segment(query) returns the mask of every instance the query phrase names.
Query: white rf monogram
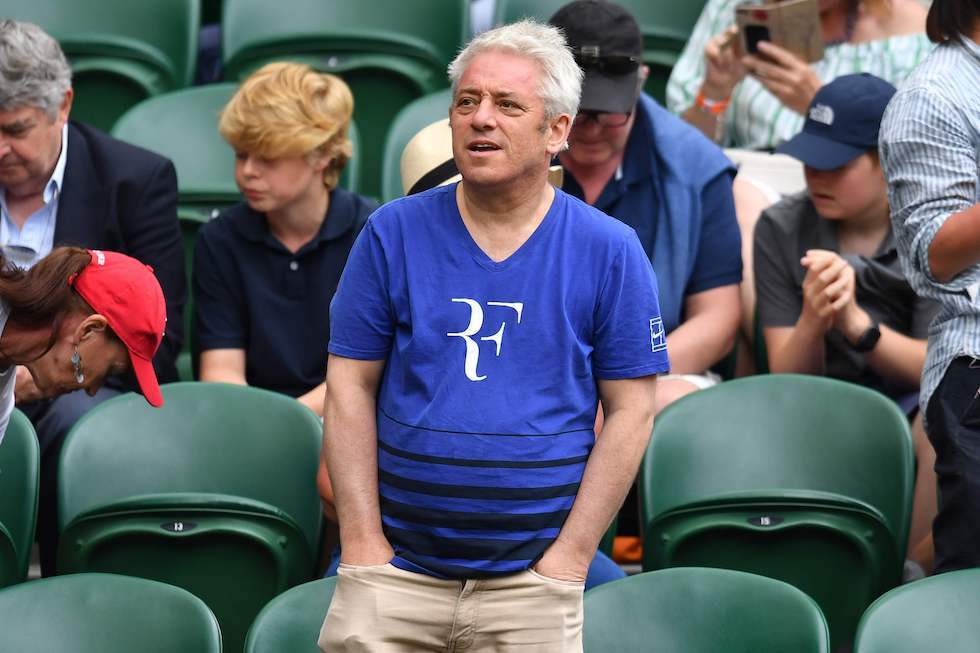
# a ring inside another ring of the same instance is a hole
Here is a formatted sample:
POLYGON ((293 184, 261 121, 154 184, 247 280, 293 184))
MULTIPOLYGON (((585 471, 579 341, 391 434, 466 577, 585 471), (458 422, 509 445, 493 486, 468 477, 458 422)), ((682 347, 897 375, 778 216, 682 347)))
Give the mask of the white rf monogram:
MULTIPOLYGON (((469 323, 464 331, 447 333, 446 336, 463 338, 465 345, 464 371, 468 379, 472 381, 483 381, 487 376, 478 374, 478 367, 480 351, 479 343, 472 337, 478 335, 484 324, 484 309, 478 301, 467 298, 453 298, 451 302, 464 303, 469 307, 471 312, 469 323)), ((498 331, 490 336, 479 337, 479 341, 489 341, 495 343, 495 354, 498 358, 501 352, 503 337, 507 322, 502 322, 498 331)), ((520 324, 523 311, 523 303, 517 302, 500 302, 488 301, 487 307, 500 307, 512 309, 517 314, 517 323, 520 324)))

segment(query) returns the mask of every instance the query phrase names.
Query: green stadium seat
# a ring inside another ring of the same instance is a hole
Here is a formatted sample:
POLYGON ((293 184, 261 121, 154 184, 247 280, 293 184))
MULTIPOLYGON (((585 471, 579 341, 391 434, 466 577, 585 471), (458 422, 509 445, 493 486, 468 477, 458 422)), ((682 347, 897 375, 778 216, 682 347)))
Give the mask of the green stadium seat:
POLYGON ((39 480, 39 447, 34 428, 29 420, 19 410, 14 409, 0 447, 0 588, 24 581, 27 576, 35 530, 38 502, 39 480))
POLYGON ((66 437, 59 464, 59 573, 94 572, 118 573, 153 579, 183 587, 204 600, 217 616, 229 650, 240 650, 249 625, 263 605, 287 588, 312 578, 323 518, 315 483, 322 431, 319 418, 292 398, 260 389, 225 384, 180 383, 163 386, 164 407, 153 410, 139 395, 127 394, 105 402, 86 414, 66 437))
POLYGON ((200 0, 88 0, 83 3, 66 3, 59 0, 7 0, 3 12, 5 17, 36 23, 59 41, 72 66, 75 95, 72 117, 108 131, 123 112, 143 99, 192 84, 196 66, 200 17, 200 0))
POLYGON ((682 398, 658 415, 640 473, 645 570, 679 566, 721 567, 756 573, 789 582, 814 598, 828 619, 833 649, 851 640, 863 610, 877 597, 900 582, 909 527, 914 471, 913 451, 908 421, 892 400, 870 389, 823 377, 780 374, 736 379, 682 398))
POLYGON ((973 568, 945 573, 913 582, 890 591, 872 604, 861 619, 853 649, 854 653, 921 653, 927 651, 947 653, 975 653, 980 650, 980 628, 976 616, 980 610, 980 569, 973 568))
POLYGON ((403 189, 400 167, 401 156, 405 147, 414 135, 424 127, 436 121, 447 117, 452 98, 450 89, 445 89, 427 95, 412 102, 399 111, 391 123, 386 136, 384 150, 382 174, 382 198, 385 202, 403 196, 403 189))
POLYGON ((660 653, 827 653, 829 649, 827 623, 816 603, 804 593, 788 584, 760 576, 731 570, 700 568, 677 568, 639 574, 599 586, 585 593, 583 638, 585 653, 654 651, 660 653))
POLYGON ((0 650, 21 653, 45 653, 59 651, 75 653, 222 653, 222 638, 216 618, 202 601, 181 588, 145 579, 106 574, 76 574, 31 581, 0 591, 0 611, 4 625, 0 630, 0 650))
MULTIPOLYGON (((644 63, 650 67, 650 74, 645 85, 645 90, 660 102, 664 103, 666 84, 671 70, 684 47, 707 0, 670 1, 666 0, 618 0, 618 4, 628 9, 639 24, 644 42, 644 63)), ((559 9, 571 0, 497 0, 495 23, 499 25, 517 21, 526 16, 545 22, 559 9)))
POLYGON ((299 585, 281 594, 264 607, 255 620, 246 638, 245 653, 321 653, 317 645, 317 639, 335 589, 337 577, 330 577, 299 585))
POLYGON ((226 78, 240 80, 265 63, 276 60, 298 61, 343 77, 352 90, 355 101, 354 117, 361 128, 362 155, 358 166, 362 180, 360 193, 377 197, 381 195, 381 160, 385 134, 396 112, 412 100, 447 85, 446 67, 468 36, 469 0, 375 0, 367 11, 363 4, 343 0, 285 0, 276 4, 260 0, 227 0, 224 9, 222 44, 226 78))

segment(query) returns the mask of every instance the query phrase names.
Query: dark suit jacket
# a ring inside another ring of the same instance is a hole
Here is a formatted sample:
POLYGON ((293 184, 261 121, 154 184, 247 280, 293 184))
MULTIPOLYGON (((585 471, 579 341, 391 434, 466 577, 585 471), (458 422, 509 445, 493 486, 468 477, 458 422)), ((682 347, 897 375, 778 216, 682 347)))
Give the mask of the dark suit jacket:
POLYGON ((154 359, 154 365, 160 383, 177 380, 175 360, 184 339, 182 314, 187 292, 182 241, 177 215, 177 180, 173 164, 166 158, 115 139, 87 125, 69 121, 66 165, 55 228, 54 244, 118 251, 133 257, 152 267, 161 285, 167 305, 167 325, 165 337, 154 359))

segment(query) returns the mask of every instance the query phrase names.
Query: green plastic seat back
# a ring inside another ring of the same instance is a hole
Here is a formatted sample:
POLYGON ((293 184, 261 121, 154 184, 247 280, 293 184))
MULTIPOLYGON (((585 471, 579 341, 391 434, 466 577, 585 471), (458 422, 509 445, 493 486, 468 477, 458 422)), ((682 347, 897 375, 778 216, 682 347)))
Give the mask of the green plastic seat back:
POLYGON ((447 118, 452 99, 451 89, 445 89, 427 95, 412 102, 399 111, 392 122, 386 136, 384 150, 384 161, 382 175, 382 195, 384 202, 400 197, 404 194, 400 168, 401 156, 406 145, 419 130, 437 120, 447 118))
POLYGON ((39 446, 32 423, 18 410, 14 409, 0 447, 0 542, 0 587, 24 581, 27 574, 35 528, 38 500, 39 478, 39 446))
POLYGON ((445 68, 468 37, 469 21, 469 0, 374 0, 368 7, 346 0, 284 0, 278 3, 270 3, 259 0, 225 0, 222 28, 222 44, 227 76, 237 77, 256 60, 267 61, 272 56, 308 53, 327 55, 358 52, 395 55, 415 59, 444 74, 445 68))
POLYGON ((976 620, 980 609, 980 569, 973 568, 945 573, 901 586, 884 595, 868 608, 860 622, 853 651, 857 653, 919 653, 925 651, 935 651, 945 653, 974 653, 980 650, 980 623, 976 620))
POLYGON ((200 18, 200 0, 169 0, 165 2, 150 0, 92 0, 82 3, 66 3, 55 0, 10 0, 4 4, 4 17, 34 22, 58 39, 72 66, 75 95, 72 117, 108 130, 123 111, 146 97, 193 84, 196 67, 200 18))
POLYGON ((275 595, 313 576, 322 520, 315 482, 321 435, 321 424, 314 414, 291 397, 250 387, 203 383, 179 383, 163 387, 165 407, 153 410, 140 395, 127 394, 103 403, 80 420, 67 437, 61 454, 58 493, 60 534, 57 566, 60 573, 91 571, 128 574, 182 586, 206 602, 218 619, 229 650, 240 650, 248 628, 258 611, 275 595))
POLYGON ((164 406, 154 410, 140 395, 127 394, 103 403, 79 420, 67 436, 59 462, 59 530, 83 513, 127 497, 178 492, 232 495, 259 501, 284 511, 300 526, 312 551, 317 550, 322 517, 315 480, 319 459, 321 427, 318 417, 291 397, 255 388, 219 383, 176 383, 163 386, 164 406))
POLYGON ((211 203, 217 206, 225 206, 239 201, 241 196, 234 177, 235 160, 233 150, 218 133, 218 121, 221 111, 238 87, 233 83, 220 83, 190 88, 164 94, 147 100, 134 107, 121 117, 111 132, 115 137, 165 156, 175 164, 178 181, 179 203, 183 205, 204 205, 211 203))
POLYGON ((359 192, 374 197, 381 197, 381 170, 385 133, 398 110, 416 98, 447 85, 446 67, 467 38, 469 21, 469 2, 465 0, 382 0, 373 3, 368 11, 358 3, 345 0, 294 0, 273 4, 259 0, 227 0, 223 28, 223 53, 226 77, 241 79, 264 63, 276 60, 297 61, 342 77, 350 87, 354 97, 354 118, 361 128, 361 158, 356 162, 360 177, 359 192))
POLYGON ((640 473, 641 503, 645 533, 644 569, 668 566, 718 566, 764 574, 790 582, 814 596, 828 618, 833 646, 850 640, 861 614, 872 600, 899 582, 909 525, 913 472, 911 437, 906 419, 891 399, 865 388, 826 378, 795 375, 769 375, 733 380, 677 401, 658 416, 640 473))
POLYGON ((0 591, 0 609, 5 625, 0 631, 0 650, 25 653, 68 651, 75 653, 131 653, 135 651, 158 653, 220 653, 222 649, 221 633, 214 616, 203 602, 183 589, 151 580, 108 574, 76 574, 31 581, 0 591))
POLYGON ((268 603, 256 618, 248 634, 245 645, 245 653, 320 653, 317 643, 318 635, 326 615, 336 584, 336 576, 302 584, 288 590, 268 603))
POLYGON ((640 574, 598 586, 585 593, 583 637, 585 653, 652 651, 659 653, 766 653, 770 652, 827 653, 829 649, 827 625, 819 608, 805 593, 783 582, 737 571, 702 568, 676 568, 640 574))
MULTIPOLYGON (((706 0, 691 0, 682 2, 663 0, 620 0, 616 3, 628 9, 637 22, 643 35, 644 51, 643 60, 650 68, 650 74, 645 84, 645 90, 659 101, 664 102, 666 82, 673 66, 684 47, 703 8, 706 0)), ((544 22, 571 0, 498 0, 496 6, 495 24, 499 25, 513 22, 528 17, 544 22)))

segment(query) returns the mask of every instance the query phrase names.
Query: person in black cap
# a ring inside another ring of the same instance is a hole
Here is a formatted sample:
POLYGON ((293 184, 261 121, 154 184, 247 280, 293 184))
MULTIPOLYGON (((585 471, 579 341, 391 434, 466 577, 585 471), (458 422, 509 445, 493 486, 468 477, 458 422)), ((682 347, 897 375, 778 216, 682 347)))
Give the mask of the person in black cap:
POLYGON ((565 170, 564 190, 635 228, 658 277, 662 313, 672 362, 672 374, 661 378, 657 398, 657 411, 684 394, 715 384, 718 378, 705 372, 731 350, 738 325, 740 306, 738 286, 742 273, 739 233, 732 195, 733 166, 717 147, 691 126, 669 113, 641 89, 648 71, 642 64, 642 36, 634 18, 624 7, 601 0, 578 0, 562 7, 548 22, 562 29, 585 76, 579 110, 572 129, 568 149, 558 156, 565 170))
MULTIPOLYGON (((895 399, 908 414, 914 411, 925 357, 928 326, 935 311, 934 303, 916 296, 902 272, 891 228, 886 183, 878 158, 878 132, 885 109, 896 90, 891 84, 867 73, 841 76, 820 89, 811 103, 802 132, 776 149, 803 161, 808 190, 780 201, 762 214, 754 235, 757 305, 771 371, 826 375, 874 388, 895 399)), ((928 534, 935 507, 934 456, 923 432, 920 414, 912 422, 919 459, 916 501, 909 550, 920 566, 931 566, 930 542, 920 554, 914 551, 928 534)))

